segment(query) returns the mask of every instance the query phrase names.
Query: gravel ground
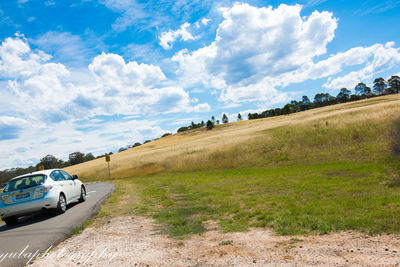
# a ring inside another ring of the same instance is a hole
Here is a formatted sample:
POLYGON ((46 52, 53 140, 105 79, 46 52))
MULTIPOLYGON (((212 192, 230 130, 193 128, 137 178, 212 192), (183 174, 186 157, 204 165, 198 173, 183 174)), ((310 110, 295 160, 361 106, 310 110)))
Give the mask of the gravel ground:
POLYGON ((125 266, 400 266, 400 235, 388 235, 370 236, 356 232, 344 232, 325 235, 287 237, 277 236, 270 231, 257 228, 245 233, 222 233, 214 229, 216 225, 209 224, 209 231, 202 235, 196 235, 181 241, 170 238, 164 235, 157 234, 153 221, 143 217, 119 217, 98 228, 87 228, 80 234, 65 241, 48 253, 35 260, 31 266, 116 266, 120 267, 125 266))

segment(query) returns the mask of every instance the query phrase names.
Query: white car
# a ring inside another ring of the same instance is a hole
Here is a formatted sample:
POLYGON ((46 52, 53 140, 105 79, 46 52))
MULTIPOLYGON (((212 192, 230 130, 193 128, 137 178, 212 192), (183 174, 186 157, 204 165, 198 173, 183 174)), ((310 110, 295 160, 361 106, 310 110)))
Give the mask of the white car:
POLYGON ((67 204, 76 201, 82 202, 86 200, 86 189, 83 183, 79 180, 77 175, 72 176, 63 170, 59 169, 52 169, 50 170, 39 171, 12 178, 7 184, 0 195, 0 216, 5 223, 9 225, 17 223, 19 217, 37 212, 42 210, 55 209, 60 213, 64 213, 67 208, 67 204))

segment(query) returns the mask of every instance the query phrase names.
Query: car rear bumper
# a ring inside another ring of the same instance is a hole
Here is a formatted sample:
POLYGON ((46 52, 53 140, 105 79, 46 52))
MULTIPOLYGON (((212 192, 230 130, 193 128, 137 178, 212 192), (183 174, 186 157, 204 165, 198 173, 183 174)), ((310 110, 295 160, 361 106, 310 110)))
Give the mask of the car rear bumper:
POLYGON ((46 209, 56 208, 58 203, 58 194, 53 194, 53 192, 50 192, 41 198, 32 200, 25 202, 13 204, 6 205, 0 200, 0 215, 2 219, 12 216, 21 216, 31 214, 41 210, 46 209))

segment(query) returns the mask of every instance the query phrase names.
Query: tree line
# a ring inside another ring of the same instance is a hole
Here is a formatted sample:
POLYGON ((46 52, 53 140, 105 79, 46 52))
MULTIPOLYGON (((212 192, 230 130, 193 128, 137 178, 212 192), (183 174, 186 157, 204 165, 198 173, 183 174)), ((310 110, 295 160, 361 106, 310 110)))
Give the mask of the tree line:
POLYGON ((266 110, 260 113, 249 113, 248 118, 249 120, 290 114, 315 108, 331 105, 348 102, 369 98, 384 95, 400 93, 400 77, 394 75, 387 81, 381 77, 374 80, 372 89, 365 84, 361 82, 356 85, 354 89, 354 95, 348 88, 342 88, 336 97, 332 96, 328 93, 320 93, 316 94, 312 102, 307 96, 303 96, 301 101, 294 100, 287 104, 281 108, 278 108, 266 110))
MULTIPOLYGON (((205 127, 209 130, 211 130, 217 123, 217 125, 220 124, 220 120, 216 120, 214 116, 212 116, 211 119, 206 122, 202 121, 199 123, 195 123, 192 121, 190 125, 181 127, 177 130, 178 133, 194 129, 205 127)), ((227 115, 225 114, 223 114, 221 118, 221 122, 224 124, 228 123, 229 121, 229 119, 227 115)), ((242 120, 242 117, 240 113, 238 115, 238 120, 242 120)))
POLYGON ((26 168, 22 168, 18 167, 16 168, 6 169, 0 172, 0 184, 2 184, 14 177, 33 172, 38 170, 40 165, 44 167, 45 169, 62 168, 78 164, 98 158, 102 157, 106 155, 112 154, 112 152, 101 155, 95 158, 92 153, 85 154, 81 152, 74 152, 70 153, 67 161, 64 161, 54 156, 49 154, 41 158, 39 162, 34 166, 30 166, 26 168))

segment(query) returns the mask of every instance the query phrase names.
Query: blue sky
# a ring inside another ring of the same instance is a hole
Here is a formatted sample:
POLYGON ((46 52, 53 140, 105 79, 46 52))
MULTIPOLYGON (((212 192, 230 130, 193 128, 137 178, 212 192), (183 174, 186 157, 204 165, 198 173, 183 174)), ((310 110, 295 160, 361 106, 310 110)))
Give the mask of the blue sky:
POLYGON ((316 93, 325 92, 336 95, 342 86, 352 89, 360 80, 370 85, 375 77, 387 78, 400 72, 400 1, 331 1, 327 0, 279 1, 219 1, 197 0, 193 1, 71 0, 9 0, 0 2, 0 135, 0 169, 35 164, 48 153, 65 160, 69 153, 77 151, 99 155, 139 141, 156 138, 167 132, 173 132, 193 121, 207 120, 213 115, 219 119, 224 112, 234 122, 239 111, 245 118, 248 113, 281 106, 293 99, 301 99, 301 95, 308 95, 312 100, 316 93))

